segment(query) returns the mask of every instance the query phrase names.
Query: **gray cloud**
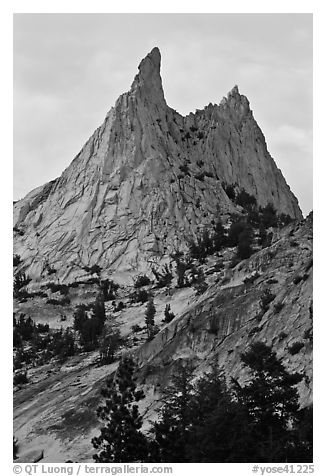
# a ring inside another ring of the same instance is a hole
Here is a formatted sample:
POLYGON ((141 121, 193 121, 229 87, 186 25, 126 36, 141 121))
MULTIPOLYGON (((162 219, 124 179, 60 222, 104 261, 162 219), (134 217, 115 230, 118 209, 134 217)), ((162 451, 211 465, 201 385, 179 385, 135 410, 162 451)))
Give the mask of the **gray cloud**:
POLYGON ((50 14, 17 14, 14 19, 14 197, 20 198, 33 188, 61 174, 104 117, 119 95, 129 88, 141 59, 155 46, 159 46, 162 54, 162 79, 168 104, 184 114, 213 102, 219 102, 235 84, 239 85, 240 92, 248 96, 257 121, 263 130, 270 151, 306 213, 312 208, 312 15, 304 14, 50 14))

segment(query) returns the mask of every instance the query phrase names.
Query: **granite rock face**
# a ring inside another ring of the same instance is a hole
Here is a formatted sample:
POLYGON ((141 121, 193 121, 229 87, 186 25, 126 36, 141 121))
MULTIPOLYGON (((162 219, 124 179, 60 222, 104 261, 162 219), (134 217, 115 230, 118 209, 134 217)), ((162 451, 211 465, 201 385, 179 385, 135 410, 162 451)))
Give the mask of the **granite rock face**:
POLYGON ((256 122, 246 97, 240 94, 236 85, 218 105, 213 104, 184 117, 166 105, 160 74, 161 57, 158 48, 154 48, 140 64, 138 72, 129 91, 119 97, 114 107, 110 109, 103 123, 94 133, 60 177, 34 190, 14 205, 14 252, 20 255, 24 263, 23 268, 35 281, 44 279, 48 265, 57 270, 56 278, 68 283, 84 273, 83 267, 97 264, 117 280, 127 282, 134 273, 148 272, 153 265, 160 265, 169 259, 170 253, 185 246, 185 242, 216 217, 223 219, 238 209, 224 191, 225 184, 233 184, 255 196, 260 207, 271 202, 279 212, 300 219, 302 215, 297 201, 269 153, 263 134, 256 122))
MULTIPOLYGON (((138 342, 127 349, 137 364, 137 385, 144 390, 146 397, 139 402, 145 430, 157 416, 157 411, 162 402, 162 392, 171 382, 171 377, 178 367, 188 361, 193 366, 195 379, 210 369, 213 363, 217 361, 229 381, 233 377, 243 383, 247 381, 249 376, 241 361, 240 357, 254 341, 261 341, 272 347, 289 371, 300 372, 304 377, 298 387, 302 406, 312 404, 312 324, 313 316, 312 295, 313 273, 312 250, 312 214, 300 223, 294 223, 274 233, 273 242, 233 268, 225 268, 213 274, 208 274, 210 263, 204 265, 208 288, 199 297, 193 288, 155 289, 154 298, 156 310, 155 321, 161 328, 152 341, 148 342, 146 330, 137 333, 138 342), (166 304, 170 305, 176 317, 168 324, 162 322, 166 304), (273 299, 262 313, 261 299, 267 289, 272 293, 273 299)), ((25 461, 33 462, 34 450, 44 449, 44 463, 63 462, 69 460, 81 462, 91 461, 94 450, 91 444, 92 437, 98 434, 100 423, 96 415, 96 409, 101 400, 101 390, 108 376, 116 371, 118 360, 110 364, 101 366, 95 365, 99 352, 76 354, 63 363, 53 362, 40 367, 30 367, 28 374, 30 383, 14 390, 14 432, 23 446, 22 451, 31 459, 25 461)), ((125 338, 135 338, 134 325, 144 326, 146 303, 129 305, 130 291, 126 290, 124 301, 126 305, 119 314, 107 312, 111 325, 117 325, 125 338)))
POLYGON ((298 386, 302 406, 312 404, 312 376, 313 280, 313 222, 312 213, 305 220, 296 225, 292 225, 281 231, 279 236, 275 236, 271 245, 254 254, 250 258, 239 263, 235 268, 225 271, 225 283, 212 284, 202 296, 190 300, 186 309, 176 318, 159 332, 153 340, 140 347, 137 353, 137 364, 145 383, 164 388, 179 361, 191 362, 195 370, 194 375, 198 376, 209 370, 213 363, 217 361, 228 378, 235 377, 242 383, 248 379, 248 374, 239 356, 246 351, 254 341, 263 342, 272 347, 290 372, 298 372, 305 376, 298 386), (273 298, 266 308, 262 309, 262 298, 267 290, 273 298))

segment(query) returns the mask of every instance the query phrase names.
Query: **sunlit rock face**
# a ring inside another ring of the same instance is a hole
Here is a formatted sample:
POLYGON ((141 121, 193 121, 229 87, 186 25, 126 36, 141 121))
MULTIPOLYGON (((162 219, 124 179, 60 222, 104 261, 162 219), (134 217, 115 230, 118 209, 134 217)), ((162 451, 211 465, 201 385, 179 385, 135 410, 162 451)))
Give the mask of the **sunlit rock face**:
POLYGON ((255 196, 260 207, 272 202, 278 212, 300 219, 302 215, 297 201, 268 151, 264 137, 254 118, 247 98, 239 93, 236 85, 218 105, 212 104, 185 117, 166 105, 160 74, 161 57, 158 48, 154 48, 140 63, 139 70, 128 92, 120 96, 100 127, 96 130, 60 177, 34 190, 14 205, 14 252, 19 254, 23 261, 22 268, 37 282, 45 277, 48 264, 57 270, 56 277, 63 282, 70 282, 85 272, 82 267, 97 264, 109 275, 123 282, 128 282, 135 273, 149 272, 152 266, 164 263, 175 250, 184 248, 188 239, 194 236, 198 230, 217 218, 225 220, 230 213, 236 212, 237 208, 224 191, 225 185, 233 184, 255 196))

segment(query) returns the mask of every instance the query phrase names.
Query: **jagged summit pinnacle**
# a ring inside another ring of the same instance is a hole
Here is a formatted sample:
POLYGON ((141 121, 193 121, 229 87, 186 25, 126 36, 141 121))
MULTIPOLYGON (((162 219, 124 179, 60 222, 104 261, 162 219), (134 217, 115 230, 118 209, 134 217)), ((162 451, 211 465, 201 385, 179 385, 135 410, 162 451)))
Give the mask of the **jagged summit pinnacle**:
POLYGON ((239 91, 238 85, 234 85, 234 87, 228 92, 227 96, 223 98, 220 102, 219 106, 224 109, 232 110, 234 114, 235 112, 240 119, 249 113, 251 113, 250 107, 250 103, 248 99, 245 95, 240 94, 239 91))
POLYGON ((155 46, 151 51, 140 63, 138 67, 139 72, 135 77, 131 87, 131 91, 141 91, 141 96, 144 96, 154 98, 159 101, 164 100, 164 95, 162 86, 162 82, 160 74, 161 56, 159 49, 155 46))
POLYGON ((149 69, 160 71, 161 58, 161 54, 159 49, 158 47, 154 47, 151 51, 140 63, 138 68, 140 72, 145 71, 149 69))
POLYGON ((31 192, 14 206, 14 224, 16 230, 23 230, 23 234, 15 233, 15 253, 22 257, 26 271, 30 276, 45 277, 48 262, 57 270, 61 280, 67 282, 81 276, 85 267, 97 264, 113 276, 123 275, 122 280, 130 280, 132 273, 150 272, 154 262, 158 268, 174 252, 198 234, 198 228, 209 226, 218 209, 223 220, 238 209, 223 189, 223 185, 234 184, 254 196, 259 206, 265 207, 270 201, 278 212, 287 214, 294 218, 301 218, 301 212, 296 200, 268 152, 264 137, 253 117, 248 100, 235 86, 219 105, 184 117, 168 106, 165 101, 160 72, 161 54, 156 46, 139 64, 139 70, 129 91, 122 94, 108 113, 102 126, 96 130, 61 177, 31 192))
POLYGON ((228 96, 230 95, 234 95, 239 94, 239 91, 237 83, 235 86, 234 84, 234 87, 229 91, 228 96))

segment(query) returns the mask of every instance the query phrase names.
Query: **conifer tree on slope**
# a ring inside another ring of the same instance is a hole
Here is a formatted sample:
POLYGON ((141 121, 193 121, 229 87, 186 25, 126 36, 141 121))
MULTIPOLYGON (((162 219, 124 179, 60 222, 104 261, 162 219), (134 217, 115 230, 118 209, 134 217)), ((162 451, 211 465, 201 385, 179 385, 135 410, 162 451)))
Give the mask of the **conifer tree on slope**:
POLYGON ((153 300, 152 296, 148 301, 145 316, 145 322, 147 327, 148 339, 149 340, 153 338, 154 334, 154 328, 155 324, 154 317, 156 310, 153 300))
POLYGON ((230 391, 227 386, 225 377, 216 362, 209 373, 205 373, 196 383, 195 388, 192 424, 190 429, 187 447, 187 459, 191 462, 220 462, 237 462, 250 461, 251 443, 248 428, 248 423, 243 406, 233 399, 230 391))
POLYGON ((260 462, 294 461, 297 456, 296 443, 297 430, 300 414, 299 395, 296 386, 302 379, 302 375, 296 373, 290 374, 285 368, 272 349, 260 341, 250 345, 249 350, 241 356, 242 361, 250 368, 252 379, 249 384, 242 387, 236 383, 235 389, 237 398, 247 409, 248 416, 255 439, 256 453, 253 460, 260 462))
POLYGON ((99 437, 95 437, 91 440, 94 447, 99 452, 93 456, 94 460, 99 463, 106 462, 142 462, 147 461, 147 440, 140 430, 142 425, 142 419, 139 413, 137 402, 144 397, 143 392, 137 390, 133 375, 134 371, 134 363, 131 357, 126 356, 121 360, 113 381, 107 383, 107 387, 102 390, 102 395, 105 399, 104 404, 98 407, 97 414, 104 424, 99 437))
POLYGON ((186 451, 188 436, 193 416, 192 411, 192 407, 194 388, 191 382, 192 373, 192 369, 190 365, 186 365, 175 375, 172 381, 172 385, 165 390, 163 397, 164 404, 160 412, 160 416, 157 422, 155 422, 151 430, 154 435, 154 441, 151 448, 151 461, 162 462, 188 462, 186 451))

